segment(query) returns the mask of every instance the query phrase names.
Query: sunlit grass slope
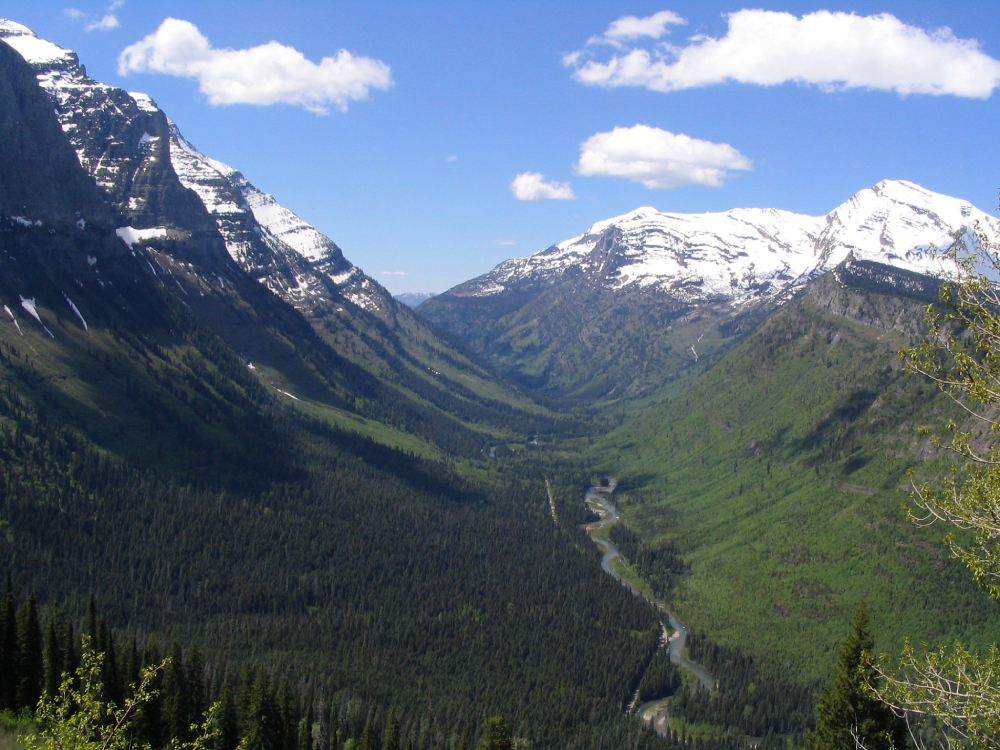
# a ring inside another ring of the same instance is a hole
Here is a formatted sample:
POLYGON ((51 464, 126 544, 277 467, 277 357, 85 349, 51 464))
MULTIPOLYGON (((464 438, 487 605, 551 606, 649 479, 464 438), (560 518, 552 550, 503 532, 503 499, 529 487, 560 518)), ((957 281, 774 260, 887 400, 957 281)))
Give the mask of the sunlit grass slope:
POLYGON ((689 567, 669 597, 683 621, 715 640, 788 665, 790 672, 807 679, 826 675, 858 601, 867 598, 879 647, 895 652, 907 634, 917 641, 960 636, 965 642, 988 643, 1000 636, 996 608, 978 591, 961 564, 951 560, 941 545, 944 528, 917 529, 907 522, 903 505, 909 501, 909 468, 927 476, 943 471, 947 465, 916 432, 920 424, 942 424, 952 407, 927 383, 902 372, 897 351, 910 341, 893 321, 920 319, 920 306, 913 302, 903 317, 900 298, 834 287, 831 279, 822 294, 812 293, 786 306, 685 393, 606 437, 593 451, 594 464, 621 480, 618 496, 625 522, 652 547, 674 541, 689 567), (853 319, 829 311, 850 307, 853 319))

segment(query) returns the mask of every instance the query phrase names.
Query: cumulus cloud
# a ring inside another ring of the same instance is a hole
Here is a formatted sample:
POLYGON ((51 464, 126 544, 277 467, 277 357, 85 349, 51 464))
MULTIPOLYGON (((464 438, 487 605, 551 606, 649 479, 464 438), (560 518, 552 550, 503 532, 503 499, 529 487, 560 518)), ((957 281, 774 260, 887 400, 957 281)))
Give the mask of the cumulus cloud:
POLYGON ((548 200, 572 200, 576 197, 569 183, 545 182, 544 175, 534 172, 526 172, 517 175, 511 183, 510 188, 518 200, 534 202, 548 200))
POLYGON ((625 16, 611 23, 603 35, 590 38, 587 43, 594 44, 611 44, 615 46, 620 46, 622 42, 631 41, 644 37, 659 39, 666 33, 668 25, 683 25, 687 23, 685 19, 671 11, 661 11, 647 17, 625 16))
POLYGON ((324 57, 318 64, 308 60, 299 50, 274 42, 246 49, 215 49, 193 23, 168 17, 155 32, 123 50, 118 59, 119 73, 160 73, 197 79, 201 91, 213 105, 242 103, 264 105, 283 103, 302 107, 310 111, 326 114, 330 103, 345 111, 349 101, 367 99, 370 88, 386 89, 393 83, 389 66, 378 60, 353 55, 342 48, 334 57, 324 57))
POLYGON ((620 37, 619 53, 602 62, 589 53, 575 52, 564 57, 564 63, 573 70, 574 77, 581 83, 611 87, 636 86, 667 92, 731 81, 769 86, 789 82, 820 86, 823 90, 864 89, 894 91, 901 95, 924 94, 987 98, 1000 83, 1000 62, 980 51, 977 40, 957 38, 948 27, 929 31, 903 23, 889 13, 862 17, 851 13, 819 11, 799 17, 788 13, 760 10, 742 10, 728 15, 728 33, 722 38, 693 37, 685 47, 666 44, 624 46, 620 41, 639 37, 620 37))
POLYGON ((718 187, 729 174, 727 170, 752 170, 752 161, 728 144, 710 142, 640 124, 630 128, 618 127, 609 132, 598 133, 581 143, 581 156, 576 168, 581 175, 592 175, 622 177, 655 190, 694 184, 718 187))

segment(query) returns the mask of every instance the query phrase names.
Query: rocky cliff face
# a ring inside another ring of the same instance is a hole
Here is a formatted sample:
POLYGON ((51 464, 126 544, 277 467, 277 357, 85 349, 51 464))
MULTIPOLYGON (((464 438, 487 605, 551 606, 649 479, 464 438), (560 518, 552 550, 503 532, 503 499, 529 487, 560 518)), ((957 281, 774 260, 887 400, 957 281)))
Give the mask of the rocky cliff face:
POLYGON ((0 144, 0 149, 30 147, 44 157, 49 148, 56 156, 21 190, 11 161, 0 166, 11 173, 0 189, 0 207, 14 221, 34 222, 28 201, 63 205, 79 186, 79 206, 65 220, 103 229, 106 247, 139 263, 159 287, 175 295, 244 359, 284 383, 270 385, 283 395, 297 388, 338 409, 359 409, 368 416, 457 439, 469 450, 478 450, 458 421, 509 427, 512 401, 534 410, 531 400, 495 384, 495 374, 439 336, 434 329, 346 259, 335 243, 246 180, 239 171, 199 152, 148 96, 108 86, 90 78, 74 53, 39 38, 21 24, 0 19, 0 47, 20 77, 9 95, 29 104, 46 125, 0 144))
POLYGON ((294 306, 308 313, 319 303, 345 299, 367 311, 386 316, 396 308, 389 294, 346 260, 337 245, 247 181, 237 170, 200 153, 148 96, 109 86, 88 77, 76 54, 38 37, 30 29, 7 19, 0 22, 0 38, 25 58, 53 102, 62 128, 86 170, 109 197, 120 227, 170 230, 172 238, 199 239, 213 245, 215 272, 226 264, 218 254, 222 249, 244 270, 294 306), (223 245, 213 242, 221 233, 223 245))

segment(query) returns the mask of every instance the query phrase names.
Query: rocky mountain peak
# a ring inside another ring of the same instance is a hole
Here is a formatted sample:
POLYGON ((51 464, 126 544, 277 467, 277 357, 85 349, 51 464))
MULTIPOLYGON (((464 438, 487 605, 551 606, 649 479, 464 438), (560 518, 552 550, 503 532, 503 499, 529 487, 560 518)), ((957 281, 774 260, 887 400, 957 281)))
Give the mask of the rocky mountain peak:
POLYGON ((488 274, 454 288, 449 294, 460 296, 491 296, 514 290, 544 286, 563 278, 578 277, 591 287, 608 291, 631 289, 658 291, 685 303, 725 301, 736 305, 784 296, 831 269, 849 256, 924 274, 943 275, 950 270, 933 249, 950 247, 957 233, 974 242, 971 230, 977 223, 989 236, 1000 239, 1000 222, 963 200, 939 194, 908 181, 886 180, 861 191, 825 216, 815 217, 772 208, 740 208, 718 213, 679 214, 643 207, 623 215, 595 223, 586 232, 526 258, 505 261, 488 274))
POLYGON ((52 98, 62 130, 76 151, 81 165, 105 192, 116 212, 119 227, 144 233, 143 237, 198 238, 212 246, 213 266, 219 268, 229 261, 215 250, 223 248, 236 263, 294 306, 305 309, 332 299, 345 298, 371 313, 389 315, 396 306, 388 292, 347 261, 335 243, 266 193, 257 189, 235 168, 204 155, 188 141, 148 95, 109 86, 89 78, 75 53, 38 37, 31 29, 10 20, 0 21, 0 37, 30 64, 41 87, 52 98), (223 243, 208 238, 221 235, 223 243))

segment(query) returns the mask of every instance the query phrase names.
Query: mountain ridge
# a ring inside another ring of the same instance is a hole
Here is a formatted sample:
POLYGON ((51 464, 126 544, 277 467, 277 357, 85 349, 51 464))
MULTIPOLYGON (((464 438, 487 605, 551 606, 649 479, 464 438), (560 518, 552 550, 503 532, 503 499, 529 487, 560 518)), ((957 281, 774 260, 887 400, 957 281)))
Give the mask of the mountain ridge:
POLYGON ((725 212, 682 214, 641 207, 623 215, 594 223, 586 232, 525 258, 507 260, 486 274, 452 288, 443 294, 459 296, 492 296, 522 284, 544 283, 579 268, 607 289, 622 289, 631 285, 672 293, 685 303, 724 299, 740 304, 785 294, 838 265, 851 253, 859 260, 870 260, 929 275, 941 275, 949 270, 933 254, 932 247, 945 249, 954 243, 953 231, 962 230, 964 241, 975 241, 968 229, 977 221, 991 238, 1000 237, 1000 223, 968 202, 934 193, 906 180, 885 180, 861 191, 822 217, 812 217, 774 208, 736 208, 725 212))
MULTIPOLYGON (((148 95, 128 92, 90 79, 75 53, 38 38, 29 28, 11 21, 0 21, 0 39, 21 55, 52 102, 61 127, 83 167, 110 201, 118 234, 133 251, 147 254, 150 268, 257 369, 258 374, 286 399, 310 400, 308 407, 345 426, 357 423, 344 417, 344 409, 424 431, 430 422, 451 423, 461 431, 505 432, 519 421, 514 412, 551 418, 530 398, 507 383, 498 383, 492 371, 439 333, 348 260, 334 242, 247 181, 239 171, 199 152, 148 95), (387 416, 387 403, 396 403, 410 417, 387 416), (293 313, 300 314, 313 331, 306 332, 293 313), (262 339, 250 331, 271 331, 262 339)), ((531 424, 524 432, 537 431, 540 424, 531 424)))
POLYGON ((823 217, 804 216, 777 209, 734 209, 724 213, 670 214, 646 207, 592 225, 586 232, 526 258, 513 259, 422 304, 417 312, 466 341, 473 350, 511 378, 544 395, 605 410, 638 413, 649 402, 663 399, 808 285, 846 261, 871 262, 912 274, 949 275, 955 268, 934 251, 952 246, 957 231, 967 243, 975 241, 971 228, 977 224, 992 241, 1000 237, 1000 223, 966 201, 933 193, 911 182, 887 180, 860 192, 823 217))

